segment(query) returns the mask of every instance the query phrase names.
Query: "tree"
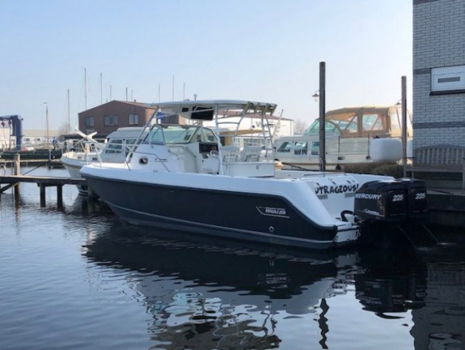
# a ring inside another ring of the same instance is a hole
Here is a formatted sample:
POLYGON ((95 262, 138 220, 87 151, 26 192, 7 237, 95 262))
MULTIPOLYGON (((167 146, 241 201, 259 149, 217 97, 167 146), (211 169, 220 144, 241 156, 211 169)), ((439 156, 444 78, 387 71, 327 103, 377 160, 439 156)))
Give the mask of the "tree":
POLYGON ((298 135, 302 135, 306 129, 307 127, 307 123, 301 120, 295 120, 294 125, 294 133, 298 135))

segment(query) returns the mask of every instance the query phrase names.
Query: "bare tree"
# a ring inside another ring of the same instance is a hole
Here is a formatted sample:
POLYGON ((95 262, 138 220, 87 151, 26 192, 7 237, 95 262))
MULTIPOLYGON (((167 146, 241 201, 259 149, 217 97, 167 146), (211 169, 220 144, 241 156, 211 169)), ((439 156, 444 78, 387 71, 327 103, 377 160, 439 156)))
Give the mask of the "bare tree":
POLYGON ((307 123, 301 120, 295 120, 294 125, 294 133, 298 135, 299 135, 303 134, 307 127, 307 123))

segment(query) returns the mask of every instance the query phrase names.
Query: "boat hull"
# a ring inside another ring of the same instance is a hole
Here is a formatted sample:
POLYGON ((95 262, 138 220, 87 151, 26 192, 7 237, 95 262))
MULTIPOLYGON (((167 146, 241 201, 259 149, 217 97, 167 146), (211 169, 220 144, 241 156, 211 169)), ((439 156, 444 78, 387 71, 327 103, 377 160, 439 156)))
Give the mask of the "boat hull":
POLYGON ((280 196, 241 192, 202 189, 191 187, 165 185, 94 176, 86 174, 84 176, 93 190, 105 201, 118 216, 131 224, 153 226, 210 235, 289 246, 326 249, 353 241, 358 237, 358 229, 354 228, 342 231, 335 226, 321 226, 310 220, 286 199, 280 196))
MULTIPOLYGON (((62 164, 68 172, 71 178, 81 179, 82 177, 80 173, 81 168, 87 163, 75 159, 71 159, 63 156, 60 160, 62 164)), ((87 186, 85 185, 76 185, 77 189, 78 189, 79 193, 84 195, 87 194, 87 186)))

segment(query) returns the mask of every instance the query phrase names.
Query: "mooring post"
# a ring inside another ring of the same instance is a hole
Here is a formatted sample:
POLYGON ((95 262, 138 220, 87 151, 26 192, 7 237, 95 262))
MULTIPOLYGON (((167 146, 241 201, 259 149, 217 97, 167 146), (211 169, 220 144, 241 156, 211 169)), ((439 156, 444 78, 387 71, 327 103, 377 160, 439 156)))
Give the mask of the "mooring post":
POLYGON ((63 207, 63 190, 62 192, 63 185, 57 185, 57 205, 58 209, 62 209, 63 207))
POLYGON ((47 165, 48 169, 51 169, 51 157, 52 159, 51 154, 51 150, 49 147, 48 152, 48 161, 47 165))
POLYGON ((401 81, 401 90, 402 96, 401 94, 402 102, 401 100, 402 108, 402 158, 403 176, 405 179, 407 172, 406 173, 407 162, 407 139, 408 135, 407 133, 408 129, 407 118, 407 80, 406 76, 402 76, 401 81))
POLYGON ((40 184, 40 207, 45 207, 46 205, 46 186, 44 184, 40 184))
POLYGON ((87 186, 87 213, 89 214, 95 212, 95 205, 96 195, 94 191, 93 191, 91 187, 87 186))
POLYGON ((325 104, 326 80, 325 75, 326 69, 325 62, 320 62, 319 71, 319 155, 320 171, 326 171, 326 156, 325 119, 325 104))
MULTIPOLYGON (((21 174, 20 163, 20 156, 19 152, 16 152, 14 158, 14 175, 19 175, 21 174)), ((14 197, 16 201, 18 201, 20 196, 19 186, 19 182, 14 185, 14 197)))

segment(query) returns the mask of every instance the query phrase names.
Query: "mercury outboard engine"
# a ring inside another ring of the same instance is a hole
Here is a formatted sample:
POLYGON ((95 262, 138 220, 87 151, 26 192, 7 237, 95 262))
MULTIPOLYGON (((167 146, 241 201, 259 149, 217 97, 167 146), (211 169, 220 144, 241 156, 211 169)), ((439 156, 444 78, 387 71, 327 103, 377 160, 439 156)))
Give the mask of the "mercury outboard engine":
POLYGON ((384 180, 368 182, 361 186, 355 194, 354 213, 362 222, 373 221, 391 223, 399 223, 410 219, 420 220, 426 217, 427 210, 426 187, 423 181, 412 179, 399 179, 397 180, 384 180))

